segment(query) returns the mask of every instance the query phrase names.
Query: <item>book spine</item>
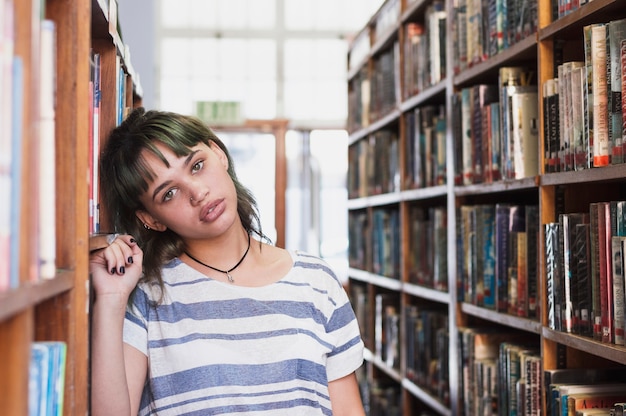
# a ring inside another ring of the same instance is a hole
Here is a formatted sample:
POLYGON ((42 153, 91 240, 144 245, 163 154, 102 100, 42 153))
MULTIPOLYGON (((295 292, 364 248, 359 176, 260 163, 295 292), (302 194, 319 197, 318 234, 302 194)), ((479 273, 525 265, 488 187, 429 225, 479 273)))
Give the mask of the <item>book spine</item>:
POLYGON ((626 153, 626 100, 623 98, 626 93, 626 39, 623 39, 620 44, 620 58, 621 76, 622 102, 622 109, 621 107, 622 115, 622 148, 623 146, 622 152, 623 158, 626 153))
POLYGON ((592 89, 593 87, 593 124, 594 135, 593 148, 593 167, 599 167, 609 165, 608 111, 608 102, 607 79, 606 64, 607 60, 606 37, 606 24, 593 24, 591 31, 591 48, 592 54, 593 76, 592 89))
POLYGON ((571 153, 573 168, 575 170, 581 170, 586 169, 586 151, 584 143, 584 116, 585 112, 584 103, 584 86, 586 71, 584 66, 584 62, 579 62, 577 67, 573 68, 571 73, 572 105, 571 142, 571 153))
POLYGON ((613 276, 613 284, 611 289, 613 292, 613 319, 614 343, 617 345, 624 345, 624 309, 625 305, 624 290, 624 274, 623 270, 624 264, 624 255, 623 248, 626 241, 626 237, 616 236, 612 236, 611 243, 612 266, 613 276))
POLYGON ((0 96, 0 147, 2 151, 0 155, 0 191, 5 198, 0 205, 0 292, 8 290, 11 285, 11 270, 14 266, 11 254, 11 240, 14 232, 11 220, 11 214, 12 206, 16 203, 13 199, 13 190, 19 183, 14 182, 12 173, 17 162, 14 157, 13 148, 21 144, 21 138, 16 142, 13 137, 13 112, 20 111, 12 108, 14 82, 13 77, 14 43, 14 23, 13 3, 4 1, 0 5, 0 87, 4 93, 0 96))
POLYGON ((10 249, 8 262, 9 268, 9 287, 14 288, 18 287, 20 282, 19 260, 20 256, 20 234, 19 229, 21 222, 21 217, 22 185, 21 181, 22 175, 22 141, 23 93, 24 72, 22 59, 18 57, 14 57, 13 61, 12 100, 11 124, 12 128, 11 147, 11 167, 10 214, 10 220, 11 228, 9 245, 10 249))
POLYGON ((592 42, 591 31, 592 25, 583 26, 583 35, 586 75, 584 83, 585 89, 584 95, 585 99, 584 128, 584 144, 587 153, 586 160, 586 167, 589 168, 593 166, 593 148, 594 138, 593 129, 594 123, 593 112, 594 114, 593 75, 592 42))
POLYGON ((41 25, 40 89, 40 120, 39 131, 40 135, 39 148, 39 216, 38 220, 39 228, 39 277, 43 279, 49 279, 56 276, 56 185, 55 130, 56 42, 56 26, 52 20, 42 20, 41 25))
POLYGON ((512 98, 513 128, 513 134, 514 146, 513 144, 515 178, 521 178, 534 176, 538 174, 538 148, 539 126, 538 101, 538 95, 536 91, 532 92, 515 93, 512 98))
POLYGON ((532 319, 536 319, 539 315, 538 286, 538 266, 540 262, 539 255, 539 231, 540 227, 539 214, 539 207, 536 205, 526 206, 526 210, 527 258, 526 274, 527 272, 526 305, 523 315, 532 319))
POLYGON ((509 222, 510 206, 499 204, 496 207, 496 229, 495 233, 496 243, 496 310, 502 312, 508 310, 508 276, 509 260, 508 251, 510 235, 509 228, 509 222))
POLYGON ((598 341, 602 339, 601 299, 600 286, 600 239, 599 235, 600 207, 601 203, 592 203, 590 206, 590 242, 591 264, 591 281, 592 293, 591 300, 593 332, 594 339, 598 341))
POLYGON ((600 309, 602 332, 602 343, 613 343, 613 325, 612 310, 613 308, 612 273, 611 240, 610 207, 609 203, 601 203, 599 209, 598 223, 599 257, 599 263, 600 277, 599 281, 600 287, 600 309))
POLYGON ((622 78, 621 55, 621 41, 626 38, 626 18, 609 22, 609 34, 608 39, 609 45, 611 84, 609 116, 610 118, 612 148, 611 161, 612 164, 618 164, 623 163, 622 124, 622 78))
POLYGON ((545 252, 546 274, 546 291, 547 307, 548 327, 551 329, 556 330, 556 313, 557 313, 555 301, 555 280, 557 276, 558 235, 559 223, 548 223, 544 225, 545 241, 545 252))
POLYGON ((471 98, 471 89, 466 88, 461 91, 461 114, 462 136, 463 181, 463 185, 469 185, 473 183, 474 174, 473 171, 474 160, 473 153, 473 140, 474 136, 472 130, 472 112, 473 104, 471 98))

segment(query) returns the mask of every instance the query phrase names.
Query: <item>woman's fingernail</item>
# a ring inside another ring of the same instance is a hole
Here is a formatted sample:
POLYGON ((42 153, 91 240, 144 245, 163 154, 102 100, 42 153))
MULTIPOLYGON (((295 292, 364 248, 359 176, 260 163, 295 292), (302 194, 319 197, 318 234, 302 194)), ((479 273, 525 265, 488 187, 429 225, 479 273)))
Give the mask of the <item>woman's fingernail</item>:
POLYGON ((135 243, 135 239, 133 238, 131 238, 130 241, 130 243, 135 243))
POLYGON ((128 263, 132 264, 134 261, 132 256, 128 257, 128 263))
POLYGON ((116 267, 112 268, 110 272, 111 274, 115 274, 116 272, 116 268, 114 268, 116 267))
POLYGON ((125 267, 123 266, 119 268, 119 272, 120 274, 124 274, 125 272, 125 267))

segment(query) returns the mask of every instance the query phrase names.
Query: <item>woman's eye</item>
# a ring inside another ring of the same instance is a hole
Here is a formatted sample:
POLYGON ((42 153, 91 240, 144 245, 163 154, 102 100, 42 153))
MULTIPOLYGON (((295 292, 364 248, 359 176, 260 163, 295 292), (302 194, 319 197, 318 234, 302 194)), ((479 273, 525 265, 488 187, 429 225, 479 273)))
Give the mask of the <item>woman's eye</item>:
POLYGON ((172 199, 175 195, 177 192, 177 190, 175 189, 169 189, 163 196, 163 201, 168 201, 172 199))
POLYGON ((203 165, 204 165, 204 161, 198 161, 192 166, 192 170, 194 173, 197 172, 202 169, 203 165))

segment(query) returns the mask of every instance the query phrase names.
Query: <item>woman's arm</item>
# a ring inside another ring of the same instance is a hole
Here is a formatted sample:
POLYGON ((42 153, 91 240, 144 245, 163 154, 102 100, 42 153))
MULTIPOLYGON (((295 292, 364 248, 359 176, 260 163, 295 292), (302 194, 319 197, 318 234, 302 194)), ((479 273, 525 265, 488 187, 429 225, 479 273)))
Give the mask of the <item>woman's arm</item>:
POLYGON ((333 414, 335 416, 364 416, 365 414, 356 377, 355 373, 351 373, 351 374, 336 380, 330 382, 328 387, 330 396, 333 414))
POLYGON ((91 378, 91 414, 95 416, 102 415, 137 415, 141 393, 147 373, 147 358, 144 354, 129 346, 124 344, 122 335, 126 306, 130 295, 141 275, 142 252, 130 236, 119 236, 108 246, 92 255, 90 261, 90 272, 95 295, 92 311, 91 355, 92 359, 91 378))

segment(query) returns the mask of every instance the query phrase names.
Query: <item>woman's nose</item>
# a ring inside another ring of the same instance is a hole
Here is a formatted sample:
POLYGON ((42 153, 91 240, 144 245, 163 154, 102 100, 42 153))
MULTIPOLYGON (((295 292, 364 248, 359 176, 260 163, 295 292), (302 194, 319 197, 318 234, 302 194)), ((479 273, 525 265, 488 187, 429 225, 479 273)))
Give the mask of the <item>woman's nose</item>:
POLYGON ((205 187, 207 186, 203 186, 200 184, 196 183, 191 186, 189 194, 190 203, 193 205, 196 205, 203 201, 209 190, 205 187))

